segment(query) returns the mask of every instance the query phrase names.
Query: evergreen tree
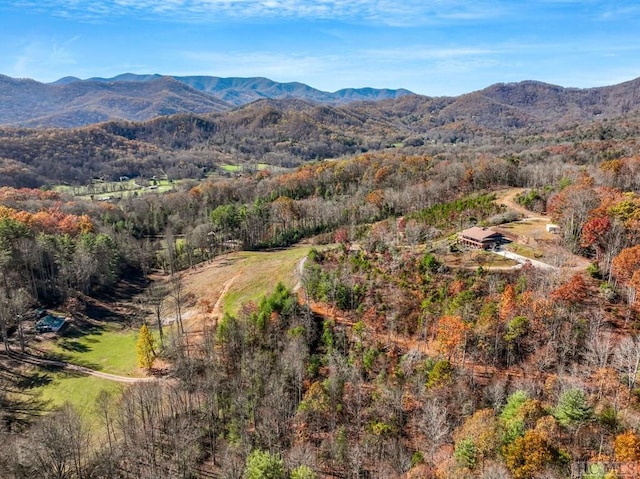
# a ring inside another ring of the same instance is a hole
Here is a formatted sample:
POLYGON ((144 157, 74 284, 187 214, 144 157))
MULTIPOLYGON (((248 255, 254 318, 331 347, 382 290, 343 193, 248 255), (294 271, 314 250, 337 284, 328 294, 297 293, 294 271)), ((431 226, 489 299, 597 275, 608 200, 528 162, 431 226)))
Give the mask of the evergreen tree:
POLYGON ((292 470, 290 476, 291 479, 317 479, 317 475, 313 471, 311 468, 305 465, 300 465, 292 470))
POLYGON ((565 391, 561 396, 555 410, 555 416, 559 423, 564 426, 579 425, 590 420, 593 412, 589 405, 584 391, 575 388, 565 391))
POLYGON ((254 450, 247 458, 245 471, 244 472, 244 479, 284 479, 285 475, 283 459, 276 455, 272 455, 266 451, 254 450))

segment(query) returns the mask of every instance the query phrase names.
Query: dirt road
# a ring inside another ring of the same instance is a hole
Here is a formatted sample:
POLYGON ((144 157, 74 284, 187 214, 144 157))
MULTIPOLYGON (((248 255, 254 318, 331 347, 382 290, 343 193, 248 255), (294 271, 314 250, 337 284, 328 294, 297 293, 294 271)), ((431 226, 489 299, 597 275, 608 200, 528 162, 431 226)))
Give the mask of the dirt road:
POLYGON ((159 379, 155 377, 138 377, 122 376, 106 373, 64 361, 47 359, 27 354, 15 353, 11 353, 10 357, 23 363, 41 367, 54 367, 59 369, 97 377, 115 382, 130 384, 135 383, 155 381, 159 379))
POLYGON ((541 221, 551 222, 549 217, 540 215, 527 209, 515 201, 515 197, 527 190, 524 188, 512 188, 507 190, 497 192, 496 203, 503 205, 514 211, 522 214, 524 218, 531 219, 537 219, 541 221))

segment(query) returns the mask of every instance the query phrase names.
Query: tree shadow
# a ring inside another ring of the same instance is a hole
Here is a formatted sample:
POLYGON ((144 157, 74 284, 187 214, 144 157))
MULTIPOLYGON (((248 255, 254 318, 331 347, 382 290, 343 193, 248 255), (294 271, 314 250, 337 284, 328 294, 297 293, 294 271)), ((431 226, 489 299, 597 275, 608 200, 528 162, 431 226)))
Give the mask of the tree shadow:
POLYGON ((40 371, 35 371, 27 374, 22 374, 21 377, 17 378, 14 383, 15 387, 23 391, 31 389, 39 388, 47 385, 51 383, 53 379, 50 373, 44 373, 40 371))
POLYGON ((50 407, 52 401, 46 400, 42 400, 39 393, 25 391, 5 398, 2 402, 2 406, 3 414, 1 418, 0 429, 12 432, 19 432, 23 431, 36 419, 47 411, 50 407))
POLYGON ((129 301, 134 297, 142 293, 146 288, 148 286, 149 282, 145 275, 137 269, 129 268, 127 271, 123 272, 122 278, 112 287, 101 291, 92 295, 95 299, 109 303, 121 301, 129 301))
POLYGON ((121 315, 116 314, 111 310, 101 305, 94 302, 88 302, 85 306, 85 312, 88 317, 97 321, 104 321, 113 320, 118 321, 122 320, 121 315))
MULTIPOLYGON (((71 358, 70 356, 63 354, 50 354, 47 359, 55 361, 60 361, 68 363, 72 366, 78 366, 97 371, 103 370, 103 366, 93 362, 80 360, 77 358, 71 358)), ((38 365, 38 369, 45 371, 50 374, 61 374, 70 375, 74 377, 83 377, 89 375, 86 372, 69 369, 63 365, 42 363, 38 365)))
MULTIPOLYGON (((105 331, 105 327, 101 325, 92 323, 85 322, 81 324, 74 324, 69 326, 64 332, 64 333, 60 335, 64 338, 75 339, 87 336, 88 335, 100 335, 105 331)), ((96 342, 96 340, 86 340, 91 341, 96 342)))
POLYGON ((88 352, 93 349, 88 346, 78 341, 68 340, 69 339, 64 339, 58 342, 58 344, 62 349, 66 351, 80 353, 84 353, 88 352))

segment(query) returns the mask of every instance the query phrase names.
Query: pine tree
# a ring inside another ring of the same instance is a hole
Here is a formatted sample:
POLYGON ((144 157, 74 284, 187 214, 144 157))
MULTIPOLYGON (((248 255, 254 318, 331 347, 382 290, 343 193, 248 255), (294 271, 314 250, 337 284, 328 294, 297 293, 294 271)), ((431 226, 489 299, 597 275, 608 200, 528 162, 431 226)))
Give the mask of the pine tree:
POLYGON ((555 416, 559 423, 564 426, 579 425, 588 421, 592 418, 592 410, 588 403, 586 395, 581 389, 574 388, 566 391, 561 395, 555 410, 555 416))
POLYGON ((247 456, 246 467, 244 473, 244 479, 284 479, 285 475, 283 459, 276 455, 272 455, 266 451, 254 450, 247 456))
POLYGON ((139 366, 146 369, 150 369, 153 364, 156 354, 154 348, 154 339, 148 327, 144 323, 140 329, 137 344, 137 358, 139 366))

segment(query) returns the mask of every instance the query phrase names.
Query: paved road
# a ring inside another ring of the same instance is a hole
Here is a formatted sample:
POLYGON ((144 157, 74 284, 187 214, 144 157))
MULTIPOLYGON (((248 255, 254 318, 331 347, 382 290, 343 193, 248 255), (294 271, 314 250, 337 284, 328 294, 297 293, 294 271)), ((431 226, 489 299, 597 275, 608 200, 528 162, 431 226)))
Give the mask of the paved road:
POLYGON ((541 269, 552 270, 556 270, 557 267, 548 264, 537 260, 528 258, 524 256, 508 251, 500 250, 490 250, 495 254, 502 256, 506 258, 512 259, 523 265, 528 262, 533 266, 541 269))

